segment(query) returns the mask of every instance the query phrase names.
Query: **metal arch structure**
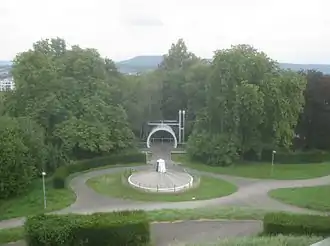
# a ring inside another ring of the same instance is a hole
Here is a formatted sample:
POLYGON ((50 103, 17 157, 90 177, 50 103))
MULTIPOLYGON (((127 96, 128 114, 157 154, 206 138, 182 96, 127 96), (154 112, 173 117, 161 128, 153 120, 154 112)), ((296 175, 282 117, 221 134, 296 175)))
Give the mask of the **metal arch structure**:
POLYGON ((178 145, 177 139, 175 133, 172 128, 172 127, 168 125, 163 123, 164 124, 160 124, 153 128, 148 135, 147 140, 147 147, 150 148, 150 142, 151 136, 155 133, 159 131, 165 131, 169 133, 173 136, 174 140, 174 148, 177 148, 177 143, 178 145))

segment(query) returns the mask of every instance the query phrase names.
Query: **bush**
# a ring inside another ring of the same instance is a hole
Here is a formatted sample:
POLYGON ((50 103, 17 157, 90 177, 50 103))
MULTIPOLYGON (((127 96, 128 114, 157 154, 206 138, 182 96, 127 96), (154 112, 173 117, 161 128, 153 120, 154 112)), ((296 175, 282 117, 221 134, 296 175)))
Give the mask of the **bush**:
MULTIPOLYGON (((330 161, 330 152, 328 152, 320 150, 298 151, 291 151, 277 150, 275 157, 275 162, 281 164, 301 164, 316 163, 320 163, 328 161, 330 161)), ((259 159, 257 155, 253 150, 244 153, 244 160, 251 161, 257 161, 270 162, 272 158, 272 152, 273 150, 266 149, 262 151, 261 156, 259 159)))
POLYGON ((63 166, 58 168, 57 169, 53 176, 53 187, 56 189, 61 189, 65 188, 65 181, 68 176, 69 175, 67 166, 63 166))
POLYGON ((298 163, 302 164, 307 163, 305 164, 312 163, 319 163, 323 162, 328 161, 330 160, 330 153, 325 151, 317 150, 312 150, 310 151, 299 151, 284 153, 279 152, 276 156, 276 160, 280 163, 287 164, 291 164, 298 163))
POLYGON ((98 213, 90 215, 40 215, 29 217, 25 223, 24 227, 26 236, 26 240, 29 246, 69 246, 73 245, 90 246, 100 245, 105 246, 134 246, 147 245, 150 241, 150 225, 145 211, 121 211, 123 212, 105 213, 98 213))
POLYGON ((141 162, 146 163, 146 155, 142 153, 134 152, 132 153, 129 152, 115 155, 104 156, 87 160, 77 161, 73 164, 65 166, 59 167, 55 172, 53 176, 53 187, 57 189, 65 188, 65 181, 68 176, 73 173, 85 171, 90 169, 104 166, 114 164, 125 164, 137 162, 141 162))
POLYGON ((200 161, 212 166, 228 166, 232 164, 238 160, 237 147, 235 139, 232 136, 224 134, 214 134, 210 133, 203 131, 205 132, 195 132, 190 136, 186 147, 189 157, 193 160, 200 161))
POLYGON ((5 199, 17 196, 25 192, 36 176, 41 173, 41 169, 45 156, 43 140, 43 133, 36 123, 27 118, 13 118, 6 116, 1 116, 0 119, 0 165, 0 199, 5 199))
POLYGON ((295 214, 286 213, 282 212, 278 212, 276 213, 269 213, 265 215, 263 223, 264 229, 264 233, 269 234, 299 235, 307 235, 330 236, 330 217, 326 216, 317 215, 295 214))

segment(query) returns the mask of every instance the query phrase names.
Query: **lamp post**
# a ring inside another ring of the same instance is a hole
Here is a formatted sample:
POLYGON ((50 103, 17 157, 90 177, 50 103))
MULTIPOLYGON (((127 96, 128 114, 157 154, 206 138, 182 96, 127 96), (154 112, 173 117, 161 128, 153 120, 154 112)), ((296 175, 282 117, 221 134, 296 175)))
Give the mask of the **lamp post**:
POLYGON ((271 174, 273 174, 274 160, 276 152, 274 149, 272 152, 272 157, 271 170, 271 174))
POLYGON ((184 143, 185 139, 185 113, 186 113, 184 109, 182 112, 182 122, 183 120, 182 125, 182 143, 184 143))
POLYGON ((179 111, 179 140, 178 141, 180 145, 181 141, 181 129, 182 123, 181 119, 182 119, 181 115, 182 111, 180 109, 179 111))
POLYGON ((272 152, 272 167, 274 164, 274 159, 276 152, 274 149, 272 152))
POLYGON ((46 209, 47 205, 46 194, 45 183, 45 179, 46 173, 44 172, 42 172, 42 176, 43 188, 44 204, 44 209, 46 209))

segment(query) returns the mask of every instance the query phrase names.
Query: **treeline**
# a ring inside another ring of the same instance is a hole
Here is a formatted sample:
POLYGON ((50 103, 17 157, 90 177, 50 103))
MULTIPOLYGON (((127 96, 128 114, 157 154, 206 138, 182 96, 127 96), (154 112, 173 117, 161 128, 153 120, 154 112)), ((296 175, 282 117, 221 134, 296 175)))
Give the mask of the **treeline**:
POLYGON ((190 156, 213 165, 228 165, 245 158, 255 160, 261 159, 264 153, 268 153, 275 150, 286 154, 295 151, 328 150, 330 143, 326 133, 330 132, 329 109, 330 97, 329 82, 330 77, 315 71, 307 71, 297 72, 281 69, 278 63, 252 47, 248 45, 242 45, 234 46, 229 49, 216 51, 211 62, 197 57, 193 53, 189 52, 183 40, 179 40, 176 44, 173 44, 157 70, 137 76, 128 76, 132 84, 130 98, 125 105, 134 133, 138 135, 142 124, 147 120, 164 119, 176 119, 178 110, 185 109, 187 113, 187 132, 190 136, 187 146, 190 156))
POLYGON ((0 99, 0 156, 1 160, 0 171, 1 189, 0 198, 11 197, 23 192, 31 181, 43 171, 51 173, 60 166, 69 165, 72 161, 106 155, 117 154, 125 150, 135 148, 136 139, 140 138, 142 125, 149 120, 170 119, 177 119, 178 109, 185 109, 187 113, 187 133, 189 137, 187 149, 191 157, 200 159, 211 165, 228 165, 252 152, 258 159, 264 150, 277 149, 289 151, 295 148, 304 149, 327 149, 330 143, 326 136, 330 124, 327 124, 328 114, 327 84, 329 78, 316 72, 299 73, 280 69, 278 63, 248 45, 240 45, 215 52, 212 62, 204 60, 189 52, 183 40, 173 44, 157 70, 137 76, 130 76, 119 73, 113 61, 103 57, 94 49, 83 49, 78 46, 68 47, 63 39, 52 39, 37 41, 30 50, 18 54, 14 60, 12 72, 16 86, 16 90, 1 94, 0 99))

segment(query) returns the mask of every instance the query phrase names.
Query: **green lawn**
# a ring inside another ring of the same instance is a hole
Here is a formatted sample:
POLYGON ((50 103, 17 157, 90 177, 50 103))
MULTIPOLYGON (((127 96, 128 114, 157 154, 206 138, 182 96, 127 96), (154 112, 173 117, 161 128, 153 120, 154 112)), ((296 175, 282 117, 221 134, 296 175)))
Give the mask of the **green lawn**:
POLYGON ((277 199, 285 203, 294 205, 300 207, 306 208, 314 210, 325 211, 330 212, 330 185, 325 186, 306 187, 298 188, 283 188, 274 190, 269 192, 269 195, 273 198, 277 199))
POLYGON ((231 238, 225 239, 221 239, 217 242, 198 244, 186 244, 186 246, 223 246, 266 246, 264 245, 271 246, 309 246, 314 243, 321 241, 322 239, 321 237, 309 236, 289 236, 277 235, 279 236, 246 237, 231 238))
MULTIPOLYGON (((214 220, 219 219, 242 220, 246 219, 257 220, 262 220, 264 216, 268 211, 264 210, 247 208, 231 207, 223 207, 219 208, 210 208, 188 209, 179 210, 171 209, 148 211, 147 213, 149 218, 151 222, 173 221, 184 220, 189 220, 210 219, 214 220)), ((16 227, 18 228, 6 229, 0 229, 0 244, 5 243, 17 241, 23 239, 24 235, 23 227, 16 227)))
MULTIPOLYGON (((46 187, 47 209, 44 209, 44 205, 42 184, 42 180, 37 180, 33 182, 27 193, 23 195, 13 199, 7 200, 0 200, 0 220, 10 219, 8 218, 23 217, 39 213, 48 212, 59 210, 64 208, 70 205, 75 201, 76 197, 74 192, 70 189, 53 189, 51 179, 48 179, 46 183, 46 187)), ((134 166, 141 165, 141 163, 134 163, 130 165, 125 164, 121 165, 111 165, 88 170, 84 172, 88 172, 94 170, 103 169, 121 166, 125 167, 128 166, 134 166)), ((69 177, 69 179, 80 174, 81 173, 76 173, 69 177)))
POLYGON ((42 180, 37 180, 32 183, 30 188, 27 193, 19 197, 8 200, 0 200, 0 220, 36 214, 42 212, 48 212, 58 210, 67 207, 75 201, 76 197, 73 191, 69 189, 53 189, 51 180, 46 181, 46 189, 47 207, 45 210, 44 208, 43 191, 42 180))
POLYGON ((232 184, 220 179, 203 176, 200 177, 200 183, 198 187, 192 189, 187 191, 174 194, 156 193, 139 191, 122 182, 123 172, 116 173, 100 176, 90 179, 86 182, 88 186, 95 190, 97 192, 101 194, 113 197, 117 197, 126 199, 144 201, 166 201, 173 202, 182 201, 197 200, 203 200, 225 196, 233 193, 237 190, 236 186, 232 184))
POLYGON ((6 243, 15 242, 24 238, 24 228, 22 227, 16 227, 18 228, 3 229, 1 230, 0 228, 0 245, 6 243))
POLYGON ((210 166, 200 163, 190 161, 185 154, 172 154, 172 160, 179 162, 188 167, 191 168, 202 171, 237 176, 252 178, 267 179, 289 180, 292 179, 306 179, 330 175, 330 163, 310 164, 274 164, 273 171, 270 163, 251 163, 239 164, 228 167, 216 167, 210 166))

